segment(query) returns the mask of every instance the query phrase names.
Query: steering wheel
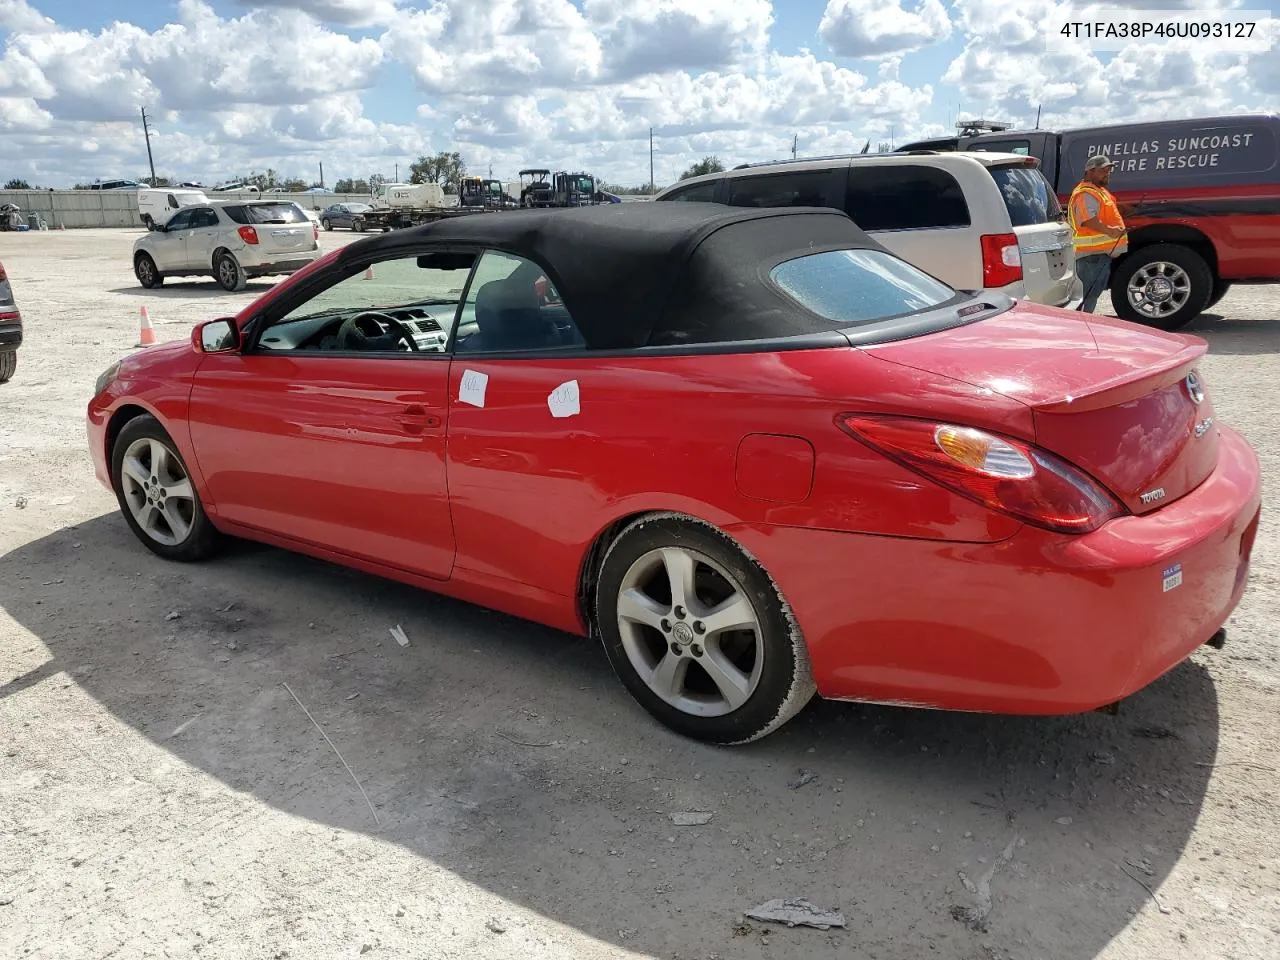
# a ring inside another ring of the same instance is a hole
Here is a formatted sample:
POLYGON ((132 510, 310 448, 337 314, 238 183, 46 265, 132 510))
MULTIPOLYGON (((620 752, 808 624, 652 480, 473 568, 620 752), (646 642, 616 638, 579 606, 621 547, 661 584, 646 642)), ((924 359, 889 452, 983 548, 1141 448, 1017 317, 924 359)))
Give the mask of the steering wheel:
POLYGON ((369 339, 379 339, 386 336, 379 322, 384 323, 396 333, 397 340, 406 343, 411 351, 417 352, 419 348, 407 326, 395 317, 375 311, 366 311, 345 319, 337 332, 338 345, 343 349, 362 350, 369 339))

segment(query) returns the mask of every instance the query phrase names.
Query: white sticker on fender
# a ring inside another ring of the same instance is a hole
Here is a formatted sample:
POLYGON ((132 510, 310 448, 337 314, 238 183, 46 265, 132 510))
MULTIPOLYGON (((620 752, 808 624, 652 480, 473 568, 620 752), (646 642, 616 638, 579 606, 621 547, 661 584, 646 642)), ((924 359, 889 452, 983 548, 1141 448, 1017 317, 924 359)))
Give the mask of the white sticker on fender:
POLYGON ((580 402, 579 385, 575 379, 559 385, 548 397, 547 402, 552 416, 558 418, 574 416, 580 414, 580 402))
POLYGON ((486 374, 470 370, 464 370, 460 383, 458 401, 463 403, 482 408, 485 404, 485 397, 488 378, 486 374))
POLYGON ((1182 564, 1175 564, 1163 570, 1163 591, 1166 593, 1180 586, 1183 581, 1182 564))

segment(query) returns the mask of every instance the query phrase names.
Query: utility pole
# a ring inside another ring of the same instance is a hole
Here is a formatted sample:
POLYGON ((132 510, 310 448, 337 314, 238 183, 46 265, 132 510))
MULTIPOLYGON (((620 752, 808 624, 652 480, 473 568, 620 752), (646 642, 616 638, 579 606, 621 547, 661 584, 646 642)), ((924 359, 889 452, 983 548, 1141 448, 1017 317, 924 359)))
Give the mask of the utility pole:
POLYGON ((1042 104, 1038 105, 1037 112, 1035 127, 1038 130, 1040 126, 1042 104))
POLYGON ((798 145, 798 134, 796 134, 793 139, 792 158, 796 160, 798 145))
POLYGON ((141 107, 142 120, 144 127, 144 136, 146 141, 151 177, 151 186, 154 187, 157 181, 152 153, 150 139, 150 131, 148 125, 148 118, 146 112, 145 107, 141 107))
POLYGON ((319 162, 319 169, 320 177, 319 184, 322 189, 324 185, 323 163, 319 162))
POLYGON ((654 192, 654 162, 653 139, 653 128, 649 127, 649 155, 650 177, 650 195, 652 196, 654 192))
POLYGON ((398 162, 396 162, 395 167, 395 182, 399 183, 398 168, 398 162))

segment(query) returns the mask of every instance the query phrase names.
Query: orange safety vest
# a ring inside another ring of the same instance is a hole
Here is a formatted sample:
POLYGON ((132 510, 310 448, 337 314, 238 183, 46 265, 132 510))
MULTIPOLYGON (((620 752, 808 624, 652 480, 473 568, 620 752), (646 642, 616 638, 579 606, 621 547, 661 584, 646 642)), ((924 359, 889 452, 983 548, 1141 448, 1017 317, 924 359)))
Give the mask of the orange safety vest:
POLYGON ((1085 221, 1091 219, 1085 203, 1085 195, 1091 195, 1099 204, 1098 220, 1105 226, 1124 229, 1125 225, 1111 192, 1082 180, 1072 192, 1069 202, 1069 215, 1073 232, 1073 240, 1076 257, 1098 254, 1119 255, 1127 250, 1127 233, 1117 239, 1080 225, 1085 221))

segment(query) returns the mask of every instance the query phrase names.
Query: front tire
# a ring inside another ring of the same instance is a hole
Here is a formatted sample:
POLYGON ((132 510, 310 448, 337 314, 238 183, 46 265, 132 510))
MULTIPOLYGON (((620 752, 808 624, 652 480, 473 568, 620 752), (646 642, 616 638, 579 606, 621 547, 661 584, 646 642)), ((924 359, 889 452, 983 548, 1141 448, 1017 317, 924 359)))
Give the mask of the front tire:
POLYGON ((211 555, 219 546, 221 537, 206 515, 187 468, 173 441, 158 421, 150 415, 141 415, 129 421, 121 430, 111 451, 112 485, 127 523, 135 535, 151 551, 166 559, 185 562, 201 560, 211 555))
POLYGON ((607 550, 598 580, 596 609, 605 651, 617 675, 638 703, 669 728, 693 739, 720 744, 743 744, 760 738, 782 726, 806 705, 815 692, 805 641, 781 594, 764 569, 721 532, 692 519, 666 515, 641 519, 624 530, 607 550))
POLYGON ((163 284, 163 277, 160 273, 152 257, 146 253, 140 253, 135 259, 135 275, 141 286, 147 289, 153 289, 159 287, 163 284))
POLYGON ((1122 319, 1168 331, 1180 329, 1189 323, 1207 307, 1214 285, 1213 275, 1204 258, 1189 248, 1177 244, 1161 243, 1141 248, 1123 257, 1113 270, 1110 288, 1114 309, 1122 319))
POLYGON ((332 231, 333 227, 331 222, 327 218, 322 220, 322 226, 325 231, 332 231))
POLYGON ((243 291, 247 286, 247 277, 243 268, 231 253, 223 253, 217 260, 215 264, 215 276, 220 286, 228 292, 236 292, 243 291))

